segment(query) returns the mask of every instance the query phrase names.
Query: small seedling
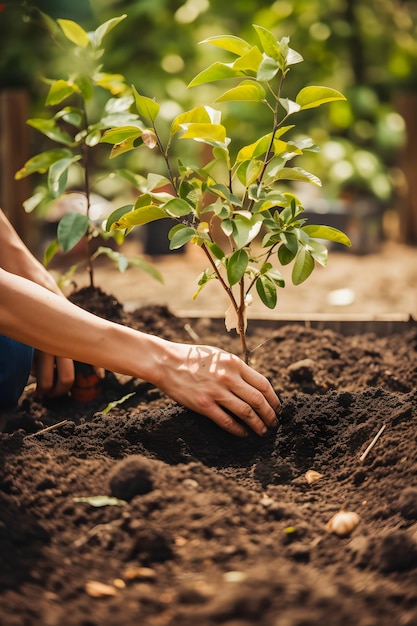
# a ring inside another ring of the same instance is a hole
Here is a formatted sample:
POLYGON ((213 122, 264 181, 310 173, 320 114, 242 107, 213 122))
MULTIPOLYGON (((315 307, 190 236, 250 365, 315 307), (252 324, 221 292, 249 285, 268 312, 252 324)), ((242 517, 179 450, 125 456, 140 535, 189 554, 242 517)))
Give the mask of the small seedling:
POLYGON ((315 175, 288 163, 305 152, 318 150, 310 138, 285 139, 295 125, 290 120, 298 113, 332 101, 345 100, 342 94, 328 87, 308 86, 301 89, 294 100, 283 97, 284 80, 292 67, 303 60, 300 54, 289 47, 289 38, 284 37, 278 42, 272 32, 260 26, 253 25, 259 40, 256 46, 236 36, 211 37, 203 42, 221 48, 233 56, 232 62, 215 62, 196 76, 190 83, 191 87, 226 79, 238 82, 217 98, 216 103, 237 101, 252 102, 263 109, 270 119, 270 132, 246 146, 238 138, 233 143, 221 118, 221 111, 208 106, 198 106, 177 116, 164 136, 159 104, 153 99, 141 94, 133 87, 134 100, 137 114, 144 127, 134 124, 111 129, 104 133, 100 141, 112 144, 111 158, 135 149, 158 150, 165 164, 166 176, 149 172, 140 185, 140 193, 134 205, 117 209, 107 220, 107 231, 124 230, 126 234, 133 228, 154 221, 168 218, 177 222, 169 231, 170 249, 175 250, 190 242, 200 247, 207 258, 209 266, 198 279, 198 288, 194 298, 213 279, 218 281, 231 302, 226 315, 227 330, 235 328, 240 337, 244 359, 248 363, 250 352, 246 342, 247 310, 254 288, 265 306, 273 310, 277 304, 277 289, 286 286, 278 267, 292 263, 292 281, 297 286, 307 279, 317 263, 326 266, 328 251, 322 240, 351 245, 348 237, 337 229, 322 225, 307 225, 302 204, 290 187, 291 182, 304 182, 320 185, 320 180, 315 175), (173 142, 176 138, 195 141, 210 147, 210 157, 206 163, 197 165, 184 158, 171 158, 173 142))
POLYGON ((93 177, 94 164, 94 152, 98 149, 103 132, 107 129, 136 122, 136 117, 129 113, 133 99, 122 74, 110 74, 103 71, 101 59, 105 51, 103 41, 109 32, 125 19, 125 15, 108 20, 92 32, 87 32, 75 21, 64 19, 53 20, 42 13, 43 20, 55 40, 68 55, 63 63, 69 70, 64 77, 45 81, 50 85, 44 106, 51 111, 49 117, 27 119, 27 124, 39 131, 58 146, 39 153, 29 159, 14 177, 18 180, 33 174, 47 175, 46 187, 40 187, 24 204, 25 211, 30 212, 41 206, 47 209, 54 201, 67 195, 71 190, 71 172, 78 176, 80 193, 84 199, 82 211, 70 211, 59 220, 56 238, 47 248, 44 260, 46 266, 59 250, 70 252, 81 240, 85 240, 85 258, 90 280, 90 285, 94 287, 93 261, 98 255, 106 254, 122 272, 131 264, 139 267, 159 280, 161 275, 152 265, 139 258, 129 259, 124 255, 110 247, 102 246, 93 249, 92 242, 98 236, 105 239, 113 238, 120 244, 124 238, 118 233, 108 233, 91 216, 91 196, 96 184, 109 173, 105 171, 93 177), (102 111, 100 117, 96 110, 102 111))

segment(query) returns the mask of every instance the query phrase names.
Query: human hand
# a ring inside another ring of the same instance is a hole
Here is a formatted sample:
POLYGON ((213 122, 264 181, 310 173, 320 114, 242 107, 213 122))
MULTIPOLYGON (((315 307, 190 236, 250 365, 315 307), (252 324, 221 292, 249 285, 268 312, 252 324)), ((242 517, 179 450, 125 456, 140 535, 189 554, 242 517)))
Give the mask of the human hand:
POLYGON ((71 359, 59 357, 43 352, 35 351, 33 363, 33 373, 37 381, 36 388, 36 394, 41 397, 55 397, 67 394, 70 390, 74 382, 75 372, 74 363, 71 359))
POLYGON ((190 409, 209 418, 219 426, 230 433, 242 437, 247 436, 248 432, 242 422, 259 435, 264 435, 268 429, 276 426, 278 422, 276 417, 280 410, 281 404, 268 380, 252 368, 247 365, 237 356, 214 347, 182 344, 174 343, 169 355, 164 360, 159 387, 175 400, 190 409))
MULTIPOLYGON (((76 370, 74 362, 68 358, 58 357, 36 350, 33 363, 33 373, 37 380, 36 392, 38 396, 45 397, 56 397, 64 395, 70 391, 74 391, 74 384, 76 377, 76 370)), ((93 366, 92 368, 98 379, 102 380, 105 376, 105 369, 93 366)))

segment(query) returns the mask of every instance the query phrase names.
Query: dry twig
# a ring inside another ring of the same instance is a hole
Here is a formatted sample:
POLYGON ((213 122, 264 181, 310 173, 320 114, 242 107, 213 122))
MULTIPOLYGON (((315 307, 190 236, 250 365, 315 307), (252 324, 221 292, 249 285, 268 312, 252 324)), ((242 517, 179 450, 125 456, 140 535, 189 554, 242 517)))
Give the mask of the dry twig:
POLYGON ((62 421, 57 423, 34 433, 25 436, 26 439, 34 437, 45 433, 50 431, 55 430, 68 423, 69 423, 69 420, 64 420, 62 421))
POLYGON ((369 453, 375 445, 382 434, 386 427, 385 423, 380 429, 374 438, 360 457, 360 462, 364 462, 369 453))

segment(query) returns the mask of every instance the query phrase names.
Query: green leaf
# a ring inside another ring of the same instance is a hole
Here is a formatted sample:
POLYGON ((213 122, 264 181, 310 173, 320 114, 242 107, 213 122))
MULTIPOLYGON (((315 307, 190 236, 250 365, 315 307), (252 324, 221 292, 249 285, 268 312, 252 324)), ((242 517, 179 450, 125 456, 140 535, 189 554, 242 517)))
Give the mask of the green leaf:
POLYGON ((209 242, 208 241, 207 246, 212 254, 218 259, 221 260, 225 257, 225 253, 224 252, 216 243, 209 242))
POLYGON ((74 44, 83 48, 87 47, 90 42, 87 32, 77 23, 71 20, 63 19, 56 19, 67 39, 68 39, 74 44))
POLYGON ((125 205, 117 209, 110 214, 107 219, 105 229, 109 233, 112 229, 112 225, 119 221, 124 215, 133 209, 133 205, 125 205))
POLYGON ((114 128, 105 132, 101 138, 101 142, 105 143, 114 144, 120 144, 131 138, 137 138, 141 136, 142 130, 136 126, 121 126, 123 127, 114 128))
POLYGON ((270 309, 274 309, 277 303, 277 292, 276 285, 266 275, 262 275, 256 280, 255 287, 256 285, 256 290, 263 304, 270 309))
POLYGON ((328 256, 328 250, 324 244, 314 239, 310 239, 307 248, 310 252, 314 260, 324 267, 327 266, 328 256))
POLYGON ((46 172, 52 164, 61 159, 71 157, 72 153, 70 150, 57 148, 50 150, 38 154, 29 159, 25 164, 15 175, 15 179, 18 180, 37 172, 42 174, 46 172))
POLYGON ((117 498, 105 495, 96 495, 98 496, 80 497, 73 497, 74 502, 80 502, 87 503, 94 507, 115 506, 124 506, 128 504, 128 502, 117 498))
POLYGON ((234 54, 241 56, 247 53, 251 49, 251 45, 247 42, 241 38, 231 35, 221 35, 208 38, 200 42, 200 44, 208 43, 217 46, 234 54))
POLYGON ((233 65, 219 62, 216 62, 198 74, 188 85, 188 87, 192 87, 220 80, 236 77, 241 77, 245 76, 244 72, 234 69, 233 65))
POLYGON ((279 101, 282 106, 288 115, 291 115, 297 112, 301 109, 301 106, 297 103, 289 99, 285 98, 280 98, 279 101))
POLYGON ((111 225, 110 230, 119 229, 124 229, 142 225, 165 218, 169 217, 164 209, 156 205, 151 204, 143 206, 127 213, 111 225))
POLYGON ((54 257, 59 250, 60 248, 59 243, 57 239, 53 239, 49 244, 46 249, 44 253, 43 262, 43 264, 46 268, 48 265, 54 257))
POLYGON ((120 16, 115 18, 113 18, 108 20, 99 26, 94 32, 94 42, 96 46, 100 46, 104 37, 115 27, 128 16, 124 14, 120 16))
POLYGON ((133 96, 129 95, 121 97, 114 98, 110 98, 105 104, 105 109, 106 113, 111 114, 125 113, 129 110, 131 106, 134 102, 133 96))
MULTIPOLYGON (((253 143, 240 149, 236 158, 236 162, 249 160, 262 155, 270 148, 272 133, 269 133, 261 137, 253 143)), ((280 128, 275 134, 272 148, 275 153, 280 152, 289 145, 285 142, 278 139, 289 130, 293 128, 293 125, 280 128)))
POLYGON ((184 112, 180 114, 174 119, 172 123, 170 132, 171 136, 173 136, 182 129, 182 126, 191 123, 211 123, 211 119, 209 113, 206 108, 201 106, 202 107, 196 107, 189 111, 184 112))
POLYGON ((153 123, 158 115, 160 109, 160 105, 154 100, 148 97, 139 94, 135 87, 132 85, 133 94, 134 94, 136 108, 139 114, 140 115, 148 119, 153 123))
POLYGON ((316 86, 309 86, 301 89, 296 98, 296 102, 301 106, 301 110, 317 107, 325 103, 335 101, 346 100, 345 96, 337 90, 328 87, 316 86))
POLYGON ((308 182, 316 185, 321 187, 321 182, 319 178, 313 174, 306 171, 301 168, 297 167, 286 167, 279 169, 276 173, 268 172, 268 175, 274 180, 293 180, 303 182, 308 182))
POLYGON ((313 270, 315 265, 314 260, 309 251, 303 246, 301 246, 296 256, 292 272, 292 281, 294 285, 298 285, 305 281, 309 277, 313 270))
POLYGON ((45 104, 48 106, 52 105, 56 105, 60 103, 65 99, 73 94, 78 91, 77 87, 73 82, 68 81, 62 80, 56 80, 51 86, 46 99, 45 104))
POLYGON ((308 236, 313 238, 329 240, 333 242, 342 244, 350 248, 352 244, 349 238, 341 231, 333 227, 322 225, 307 225, 302 227, 302 230, 308 234, 308 236))
POLYGON ((221 224, 220 225, 222 230, 227 237, 229 237, 233 234, 234 228, 234 224, 232 220, 230 219, 222 218, 221 224))
POLYGON ((123 273, 129 265, 129 261, 127 257, 123 254, 111 248, 103 246, 99 246, 93 256, 95 260, 99 256, 104 255, 114 262, 119 272, 123 273))
POLYGON ((39 191, 34 194, 23 202, 23 206, 26 213, 31 213, 47 196, 47 195, 46 191, 39 191))
POLYGON ((52 118, 49 120, 45 119, 38 118, 27 120, 27 124, 35 128, 54 141, 61 143, 65 145, 70 145, 74 142, 71 137, 68 133, 62 131, 52 118))
POLYGON ((288 52, 286 58, 286 65, 288 66, 299 63, 304 61, 304 60, 301 54, 300 54, 296 51, 290 48, 288 48, 288 52))
MULTIPOLYGON (((281 245, 278 249, 278 255, 277 253, 278 259, 279 261, 282 266, 286 266, 287 265, 293 261, 296 255, 296 253, 288 248, 284 245, 281 245)), ((298 245, 297 247, 297 252, 298 250, 298 245)))
POLYGON ((253 28, 254 28, 257 34, 264 52, 275 61, 280 61, 282 58, 281 52, 277 41, 275 37, 272 32, 265 28, 259 25, 253 24, 253 28))
POLYGON ((208 123, 192 123, 184 125, 186 129, 183 135, 181 135, 181 139, 193 139, 210 145, 219 146, 219 145, 224 147, 226 143, 226 130, 224 126, 220 124, 208 123))
POLYGON ((240 71, 247 72, 251 72, 256 75, 259 67, 263 59, 263 56, 258 47, 254 46, 245 54, 237 59, 233 64, 233 68, 240 71))
POLYGON ((265 274, 274 284, 282 288, 286 287, 285 286, 285 281, 283 277, 280 272, 276 269, 272 267, 271 267, 265 274))
POLYGON ((122 154, 132 150, 142 145, 142 130, 136 126, 123 126, 123 127, 112 129, 104 133, 99 142, 114 144, 110 154, 110 160, 122 154))
POLYGON ((81 156, 73 156, 75 157, 61 159, 55 162, 50 166, 48 176, 48 188, 52 196, 55 198, 59 197, 64 191, 66 187, 68 175, 68 170, 71 165, 81 159, 81 156))
POLYGON ((115 158, 120 155, 135 149, 142 145, 144 145, 141 138, 142 131, 136 135, 131 137, 125 141, 119 144, 114 145, 110 153, 109 159, 115 158))
POLYGON ((56 120, 61 119, 68 123, 76 128, 80 128, 83 120, 83 113, 80 108, 76 107, 67 106, 57 112, 54 116, 56 120))
POLYGON ((92 131, 88 133, 85 139, 85 144, 90 147, 97 145, 100 141, 102 135, 101 131, 97 129, 93 129, 92 131))
POLYGON ((75 81, 82 95, 83 99, 87 102, 92 99, 93 95, 93 85, 92 81, 88 76, 82 75, 78 75, 75 81))
POLYGON ((127 394, 121 398, 117 400, 110 402, 101 412, 105 414, 109 413, 112 409, 119 405, 124 403, 126 400, 135 395, 135 391, 127 394))
POLYGON ((258 178, 262 170, 263 166, 263 162, 259 160, 253 159, 248 159, 250 160, 243 161, 238 167, 236 171, 239 180, 243 185, 246 188, 250 187, 258 178))
POLYGON ((263 60, 258 69, 257 74, 257 80, 267 82, 271 81, 276 75, 280 69, 278 62, 271 57, 267 56, 263 60))
POLYGON ((194 228, 183 226, 174 230, 176 231, 171 230, 169 234, 170 242, 169 248, 172 250, 178 249, 182 247, 193 238, 198 235, 198 234, 194 228))
POLYGON ((243 276, 246 270, 249 260, 247 252, 241 249, 235 251, 227 261, 227 276, 230 287, 239 282, 239 281, 243 276))
POLYGON ((89 224, 89 217, 73 212, 65 215, 60 221, 57 228, 57 235, 60 246, 63 251, 66 252, 70 251, 82 238, 86 234, 89 224))
POLYGON ((222 184, 216 184, 208 187, 208 191, 214 194, 227 201, 231 204, 235 206, 242 207, 242 201, 229 190, 229 188, 222 184))
POLYGON ((170 215, 174 217, 181 217, 189 214, 192 210, 190 204, 186 201, 180 198, 174 198, 170 200, 163 205, 164 210, 170 215))
POLYGON ((294 232, 287 231, 280 234, 280 238, 285 247, 295 256, 298 250, 299 244, 299 240, 294 232))
POLYGON ((263 222, 263 218, 261 214, 258 213, 253 215, 249 219, 241 215, 236 215, 234 219, 235 228, 233 236, 237 247, 242 248, 250 243, 260 232, 263 222))
POLYGON ((259 83, 252 81, 243 81, 240 85, 227 91, 217 98, 215 102, 232 101, 255 101, 260 102, 265 99, 265 90, 259 83))

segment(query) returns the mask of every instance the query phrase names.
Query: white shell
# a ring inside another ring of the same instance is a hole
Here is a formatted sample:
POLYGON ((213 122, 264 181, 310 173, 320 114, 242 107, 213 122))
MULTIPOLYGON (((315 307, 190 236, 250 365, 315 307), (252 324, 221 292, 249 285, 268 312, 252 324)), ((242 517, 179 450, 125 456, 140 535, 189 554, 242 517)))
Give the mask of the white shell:
POLYGON ((348 535, 357 527, 360 522, 360 518, 358 514, 354 512, 345 511, 341 511, 337 513, 327 522, 326 527, 327 532, 335 534, 342 537, 348 535))

